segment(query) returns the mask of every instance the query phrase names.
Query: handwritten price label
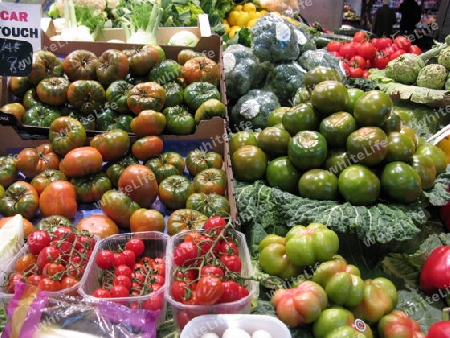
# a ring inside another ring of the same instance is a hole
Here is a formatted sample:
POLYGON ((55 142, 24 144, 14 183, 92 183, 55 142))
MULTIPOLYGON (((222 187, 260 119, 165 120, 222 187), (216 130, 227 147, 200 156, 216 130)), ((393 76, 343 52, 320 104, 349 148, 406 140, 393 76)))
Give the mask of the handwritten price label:
POLYGON ((24 41, 19 41, 10 39, 0 38, 0 76, 14 76, 23 77, 28 75, 31 73, 32 65, 32 54, 33 52, 31 43, 24 41))

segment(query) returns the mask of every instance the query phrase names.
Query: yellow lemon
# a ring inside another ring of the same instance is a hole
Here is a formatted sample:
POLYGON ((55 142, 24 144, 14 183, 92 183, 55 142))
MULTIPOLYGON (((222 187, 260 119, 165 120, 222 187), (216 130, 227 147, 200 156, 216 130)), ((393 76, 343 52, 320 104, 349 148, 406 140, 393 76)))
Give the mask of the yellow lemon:
POLYGON ((234 37, 236 33, 238 33, 241 29, 241 27, 239 26, 232 26, 230 29, 228 34, 230 39, 234 37))
POLYGON ((245 3, 242 10, 246 12, 256 12, 256 7, 253 3, 249 2, 250 3, 245 3))
POLYGON ((450 164, 450 136, 446 136, 445 138, 440 141, 439 142, 436 146, 442 150, 445 153, 446 157, 446 163, 449 164, 450 164))
POLYGON ((229 11, 228 18, 228 22, 230 26, 233 26, 237 24, 237 20, 241 12, 234 10, 230 12, 229 11))

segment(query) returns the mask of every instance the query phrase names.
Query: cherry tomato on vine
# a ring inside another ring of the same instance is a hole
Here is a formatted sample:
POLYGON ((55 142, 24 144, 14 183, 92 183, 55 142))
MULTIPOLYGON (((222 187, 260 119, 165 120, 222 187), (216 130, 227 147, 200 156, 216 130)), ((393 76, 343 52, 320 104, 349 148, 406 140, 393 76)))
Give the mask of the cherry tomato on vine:
POLYGON ((117 266, 114 271, 114 275, 116 276, 120 276, 121 275, 126 276, 130 278, 132 277, 132 271, 130 267, 127 265, 123 264, 118 266, 117 266))
POLYGON ((224 291, 222 295, 217 302, 218 303, 227 303, 236 301, 245 297, 245 291, 242 290, 242 288, 246 290, 248 296, 248 292, 249 293, 247 289, 236 282, 231 280, 227 280, 222 282, 224 289, 224 291))
POLYGON ((174 280, 188 281, 192 281, 196 279, 198 276, 198 270, 194 269, 188 269, 184 270, 177 270, 174 277, 174 280))
POLYGON ((205 276, 214 276, 218 277, 222 279, 225 277, 225 273, 223 269, 221 267, 212 265, 206 265, 202 267, 200 271, 200 277, 205 276))
POLYGON ((92 296, 99 298, 110 298, 111 296, 110 291, 104 288, 98 288, 93 292, 92 296))
POLYGON ((75 278, 71 276, 66 276, 60 281, 62 289, 65 289, 70 288, 77 284, 79 281, 75 278))
POLYGON ((45 277, 50 277, 55 280, 61 280, 63 274, 66 270, 65 266, 59 263, 47 263, 44 267, 42 271, 42 275, 45 277))
POLYGON ((14 266, 14 270, 17 272, 23 273, 27 273, 34 269, 35 271, 37 268, 36 264, 37 260, 36 256, 31 253, 29 253, 23 255, 17 259, 14 266))
POLYGON ((126 265, 126 261, 127 261, 126 257, 120 253, 114 253, 113 256, 113 266, 116 267, 120 266, 121 265, 126 265))
POLYGON ((135 238, 131 238, 126 244, 125 249, 128 250, 134 251, 134 252, 136 256, 137 257, 143 254, 145 249, 145 245, 143 241, 141 239, 135 238))
POLYGON ((129 289, 128 289, 122 285, 116 285, 112 287, 111 288, 109 291, 112 298, 121 297, 128 297, 129 295, 129 289))
POLYGON ((226 241, 225 241, 221 243, 219 249, 219 254, 222 255, 224 254, 229 255, 239 255, 239 250, 236 244, 232 242, 226 241))
POLYGON ((171 284, 170 291, 173 299, 178 302, 182 302, 187 300, 191 298, 192 294, 192 285, 189 283, 185 281, 180 280, 176 280, 171 284))
POLYGON ((58 226, 53 232, 53 239, 62 240, 64 240, 70 243, 74 243, 74 242, 76 238, 76 234, 72 228, 68 226, 58 226))
POLYGON ((47 263, 51 263, 56 261, 60 259, 61 255, 60 251, 56 248, 51 246, 47 246, 41 250, 37 258, 37 262, 36 263, 39 269, 42 271, 44 267, 47 263))
POLYGON ((28 235, 27 240, 27 244, 30 252, 35 255, 38 255, 41 250, 50 244, 51 240, 51 238, 48 232, 44 230, 36 230, 28 235))
POLYGON ((29 275, 26 280, 27 280, 28 283, 33 285, 38 286, 38 285, 40 281, 43 277, 41 275, 37 274, 31 274, 33 275, 29 275))
POLYGON ((165 267, 166 267, 164 259, 160 258, 154 258, 150 265, 152 269, 156 271, 157 274, 164 276, 165 274, 165 267))
POLYGON ((125 275, 119 275, 114 277, 113 282, 112 281, 113 286, 121 285, 125 287, 129 290, 131 289, 132 285, 132 283, 131 278, 125 275))
POLYGON ((7 288, 7 292, 10 293, 14 293, 14 290, 16 282, 21 281, 23 281, 25 277, 24 276, 22 273, 16 272, 14 272, 10 274, 8 278, 7 288))
POLYGON ((133 267, 136 262, 136 256, 134 251, 129 250, 125 250, 121 252, 121 256, 122 254, 125 258, 125 264, 131 268, 133 268, 133 267))
POLYGON ((102 250, 97 253, 95 260, 97 264, 101 269, 105 269, 106 270, 113 267, 113 260, 114 254, 112 251, 108 250, 102 250))
POLYGON ((199 257, 199 248, 192 242, 182 242, 176 247, 174 251, 173 256, 174 263, 178 266, 189 266, 194 264, 198 261, 197 257, 199 257))
POLYGON ((220 257, 220 261, 227 267, 229 271, 234 272, 240 273, 242 268, 242 263, 240 257, 237 255, 221 255, 220 257))
POLYGON ((61 290, 62 288, 62 286, 60 282, 56 280, 51 279, 48 277, 44 277, 39 281, 38 288, 42 291, 57 292, 61 290))
POLYGON ((219 216, 215 216, 211 217, 204 223, 203 228, 204 229, 206 234, 213 236, 217 236, 223 232, 225 227, 226 227, 227 223, 225 219, 219 216))
POLYGON ((165 277, 163 275, 159 274, 155 274, 155 275, 151 277, 151 283, 157 285, 163 285, 165 281, 165 277))
POLYGON ((224 288, 221 279, 217 277, 213 276, 203 276, 198 280, 196 287, 195 292, 197 304, 202 305, 211 305, 216 303, 220 298, 224 292, 224 288))

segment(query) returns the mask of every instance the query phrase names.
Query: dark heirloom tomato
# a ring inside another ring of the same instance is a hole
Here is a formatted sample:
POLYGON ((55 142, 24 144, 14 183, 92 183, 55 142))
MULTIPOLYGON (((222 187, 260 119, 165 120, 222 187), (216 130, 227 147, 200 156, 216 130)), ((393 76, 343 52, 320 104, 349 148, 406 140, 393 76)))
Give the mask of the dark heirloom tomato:
POLYGON ((162 203, 168 208, 174 210, 178 209, 185 208, 187 199, 194 191, 193 185, 187 177, 179 175, 172 175, 161 182, 159 186, 159 198, 162 203))
POLYGON ((0 107, 0 111, 10 114, 14 115, 17 120, 22 123, 23 121, 23 117, 25 113, 25 108, 21 103, 17 102, 11 102, 13 103, 8 103, 0 107))
POLYGON ((112 189, 112 185, 111 182, 105 173, 98 173, 81 177, 73 178, 69 181, 74 185, 76 192, 77 200, 81 202, 88 203, 95 202, 101 199, 102 195, 107 191, 112 189))
POLYGON ((140 160, 145 161, 162 153, 163 149, 163 140, 158 136, 146 136, 136 140, 131 147, 131 152, 133 156, 140 160))
POLYGON ((109 107, 113 110, 119 113, 126 113, 130 111, 127 104, 127 99, 129 90, 134 86, 128 82, 124 80, 116 80, 109 85, 106 90, 106 100, 109 104, 109 107))
POLYGON ((166 127, 166 118, 163 113, 152 110, 143 110, 137 115, 139 116, 134 117, 130 124, 131 131, 135 133, 136 137, 139 137, 155 135, 160 135, 166 127))
POLYGON ((125 155, 128 151, 130 147, 130 138, 127 132, 121 129, 114 129, 95 136, 90 142, 90 146, 96 148, 100 153, 104 161, 108 161, 115 160, 125 155))
POLYGON ((39 207, 41 215, 45 217, 53 215, 59 215, 64 216, 70 219, 74 217, 77 211, 78 204, 77 204, 75 187, 69 181, 54 181, 49 184, 42 192, 39 198, 39 207))
POLYGON ((130 155, 126 155, 115 161, 111 162, 109 162, 106 166, 106 174, 114 187, 117 187, 119 178, 125 168, 131 164, 137 164, 140 162, 134 156, 130 155))
POLYGON ((184 98, 183 95, 183 86, 179 83, 174 81, 170 81, 163 85, 164 89, 165 89, 166 97, 165 107, 170 107, 180 105, 184 104, 183 103, 184 98))
POLYGON ((161 111, 164 106, 166 98, 165 91, 162 86, 155 82, 144 82, 136 85, 130 89, 128 98, 127 99, 127 104, 129 108, 134 114, 138 115, 141 111, 146 110, 150 110, 161 111))
POLYGON ((5 188, 6 188, 13 183, 17 179, 18 175, 18 171, 16 165, 16 161, 14 157, 12 156, 0 156, 0 185, 1 185, 5 188))
POLYGON ((130 196, 132 200, 138 203, 142 207, 147 208, 152 205, 158 195, 158 184, 154 174, 151 169, 141 164, 133 164, 124 169, 120 177, 118 183, 119 190, 130 196))
POLYGON ((9 186, 5 191, 5 195, 0 201, 0 214, 4 216, 4 217, 13 216, 17 214, 21 214, 25 218, 29 220, 33 218, 38 210, 39 204, 39 197, 36 191, 32 185, 24 181, 16 181, 9 186))
POLYGON ((116 124, 116 120, 120 115, 109 107, 107 108, 103 108, 100 113, 96 115, 95 124, 96 122, 96 130, 101 131, 111 130, 111 126, 116 124))
POLYGON ((69 227, 73 227, 73 225, 71 221, 66 217, 59 215, 54 215, 46 217, 45 217, 39 220, 35 227, 36 230, 44 230, 50 233, 53 233, 57 228, 62 226, 69 227))
POLYGON ((190 48, 185 48, 178 52, 177 56, 177 60, 179 64, 184 65, 185 62, 195 57, 202 56, 204 56, 204 54, 195 51, 190 48))
POLYGON ((196 124, 194 116, 188 112, 187 108, 180 106, 175 106, 164 109, 163 113, 166 117, 166 126, 165 131, 167 134, 180 135, 187 135, 193 133, 195 130, 196 124))
POLYGON ((160 46, 156 45, 144 45, 144 46, 126 50, 122 51, 128 56, 130 72, 135 75, 142 76, 148 74, 152 68, 162 61, 166 59, 165 52, 160 46))
POLYGON ((222 168, 223 162, 222 157, 219 153, 215 152, 209 152, 201 150, 193 150, 188 153, 186 157, 186 166, 190 174, 194 176, 206 169, 213 168, 219 169, 222 168))
POLYGON ((210 169, 206 169, 201 172, 194 177, 193 184, 195 192, 202 192, 207 194, 212 193, 216 193, 220 195, 224 195, 226 190, 227 185, 227 181, 226 172, 221 169, 212 168, 210 169))
POLYGON ((182 69, 182 75, 186 84, 189 84, 193 82, 208 82, 213 84, 217 84, 220 78, 220 71, 219 67, 215 61, 205 56, 199 56, 190 59, 183 64, 182 69))
POLYGON ((96 69, 96 73, 98 80, 102 85, 106 87, 114 81, 117 80, 124 80, 129 72, 129 62, 128 58, 125 53, 120 50, 116 49, 108 49, 100 55, 99 60, 99 64, 96 69))
POLYGON ((100 205, 103 212, 113 220, 120 228, 125 229, 129 229, 130 225, 130 218, 133 213, 141 207, 122 191, 112 189, 104 193, 100 201, 100 205))
POLYGON ((32 66, 31 73, 28 75, 28 79, 32 84, 37 85, 42 79, 50 77, 62 77, 64 74, 64 70, 62 61, 54 54, 51 52, 43 50, 38 51, 33 53, 32 66))
POLYGON ((35 88, 32 88, 25 92, 22 102, 22 103, 26 110, 27 109, 31 108, 37 105, 42 105, 37 95, 36 90, 35 88))
POLYGON ((47 169, 42 172, 38 173, 31 181, 31 185, 35 188, 39 196, 44 189, 44 188, 50 184, 51 182, 59 180, 67 180, 66 176, 59 170, 57 169, 47 169))
POLYGON ((23 124, 28 125, 44 127, 49 127, 55 119, 61 116, 61 115, 57 109, 49 107, 40 104, 30 108, 25 111, 23 118, 23 124))
POLYGON ((99 172, 102 166, 103 162, 102 157, 100 153, 96 148, 89 146, 80 147, 73 149, 67 153, 61 161, 59 170, 65 174, 67 178, 79 177, 99 172))
POLYGON ((152 158, 145 163, 146 166, 152 170, 156 177, 157 182, 160 183, 164 179, 172 175, 182 175, 184 171, 185 163, 184 159, 179 153, 173 152, 165 152, 160 155, 156 157, 152 158))
POLYGON ((172 212, 167 221, 168 233, 171 236, 185 230, 197 229, 201 229, 206 221, 209 220, 207 216, 196 210, 188 209, 179 209, 172 212))
POLYGON ((99 63, 98 57, 92 52, 87 50, 81 49, 77 49, 67 55, 63 61, 63 67, 66 74, 71 81, 82 80, 96 80, 96 69, 99 63))
POLYGON ((34 148, 25 148, 19 152, 16 158, 16 163, 17 169, 23 173, 26 177, 31 178, 35 177, 38 174, 48 169, 58 169, 60 160, 59 156, 53 150, 51 144, 45 143, 47 144, 42 144, 34 148))
POLYGON ((9 92, 13 94, 15 97, 19 98, 23 98, 23 97, 28 90, 33 87, 33 86, 28 79, 28 77, 16 77, 12 76, 14 77, 9 77, 8 82, 8 88, 9 92))
POLYGON ((54 120, 51 124, 49 128, 49 139, 54 151, 59 155, 63 156, 73 149, 84 145, 86 141, 86 132, 84 126, 77 120, 73 118, 65 116, 63 116, 54 120))
POLYGON ((230 206, 229 202, 227 198, 221 195, 214 193, 192 193, 188 198, 186 204, 186 208, 196 210, 202 213, 208 217, 217 216, 225 217, 229 217, 230 213, 230 206))
POLYGON ((69 85, 69 80, 63 77, 52 77, 50 78, 46 78, 40 81, 36 88, 36 93, 40 101, 46 104, 53 106, 59 106, 64 104, 67 100, 67 93, 69 85))
POLYGON ((78 80, 70 83, 67 93, 67 97, 68 101, 71 105, 77 109, 84 115, 88 115, 92 113, 101 111, 106 99, 105 91, 103 87, 99 82, 92 80, 78 80))

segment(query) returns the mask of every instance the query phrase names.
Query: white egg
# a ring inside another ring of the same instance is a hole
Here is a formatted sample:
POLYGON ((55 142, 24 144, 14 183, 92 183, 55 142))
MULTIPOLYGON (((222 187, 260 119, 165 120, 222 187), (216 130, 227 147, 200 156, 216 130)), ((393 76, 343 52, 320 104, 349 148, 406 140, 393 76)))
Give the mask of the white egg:
POLYGON ((251 337, 245 330, 238 328, 229 328, 225 330, 222 336, 222 338, 251 338, 251 337))
POLYGON ((260 329, 255 331, 254 331, 252 335, 252 338, 273 338, 271 334, 264 330, 260 329))
POLYGON ((215 333, 210 333, 212 332, 204 334, 199 338, 219 338, 219 336, 215 333))

